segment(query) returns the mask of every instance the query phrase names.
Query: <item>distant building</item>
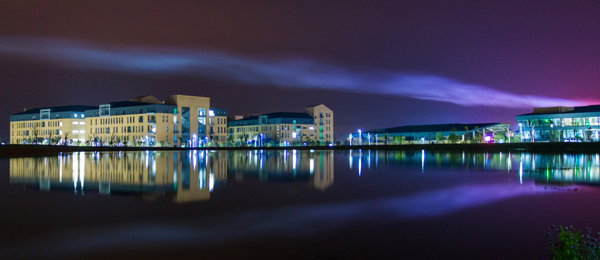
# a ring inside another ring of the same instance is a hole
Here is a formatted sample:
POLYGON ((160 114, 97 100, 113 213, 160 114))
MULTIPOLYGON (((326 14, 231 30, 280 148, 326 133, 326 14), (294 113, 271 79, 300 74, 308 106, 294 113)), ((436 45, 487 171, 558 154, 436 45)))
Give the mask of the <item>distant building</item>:
POLYGON ((545 141, 599 141, 598 133, 600 130, 600 105, 590 105, 592 106, 572 107, 550 107, 534 108, 533 113, 519 115, 515 117, 519 130, 524 141, 528 142, 545 141))
POLYGON ((266 146, 270 144, 281 145, 292 144, 299 144, 310 141, 320 145, 332 143, 334 135, 333 118, 333 111, 322 104, 305 108, 305 113, 289 112, 280 112, 257 115, 236 116, 237 120, 228 122, 228 130, 234 141, 240 144, 245 143, 258 146, 266 146))
POLYGON ((165 101, 161 101, 152 96, 144 96, 133 98, 128 101, 111 102, 97 106, 74 106, 46 107, 31 109, 10 116, 11 137, 10 142, 14 144, 25 144, 38 143, 42 144, 55 143, 79 144, 88 143, 92 145, 134 145, 149 146, 160 145, 169 146, 173 145, 198 147, 203 146, 210 142, 217 143, 226 140, 227 132, 227 110, 210 108, 210 99, 206 97, 179 95, 171 95, 165 101))
POLYGON ((510 123, 478 123, 476 124, 446 124, 424 125, 411 125, 396 127, 379 129, 375 129, 368 131, 352 133, 352 145, 358 145, 362 142, 363 145, 374 144, 385 144, 386 138, 389 143, 392 143, 396 137, 403 137, 404 143, 427 143, 436 142, 437 133, 440 133, 444 140, 448 140, 448 137, 453 133, 459 137, 459 141, 472 140, 478 136, 484 141, 487 135, 491 141, 495 134, 507 134, 510 126, 510 123))

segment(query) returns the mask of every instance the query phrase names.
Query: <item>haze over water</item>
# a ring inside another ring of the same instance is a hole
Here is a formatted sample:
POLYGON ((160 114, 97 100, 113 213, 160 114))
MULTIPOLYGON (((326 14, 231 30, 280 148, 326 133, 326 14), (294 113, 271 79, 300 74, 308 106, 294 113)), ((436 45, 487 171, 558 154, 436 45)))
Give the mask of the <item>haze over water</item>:
POLYGON ((578 228, 587 226, 597 230, 600 226, 593 222, 600 212, 600 154, 553 154, 359 150, 345 151, 294 150, 214 151, 197 150, 178 152, 134 152, 76 153, 50 157, 4 159, 0 161, 0 204, 3 208, 0 221, 0 258, 37 258, 49 256, 102 259, 113 256, 138 258, 157 257, 201 257, 211 259, 357 259, 446 258, 460 257, 470 259, 547 258, 544 235, 549 225, 573 225, 578 228))

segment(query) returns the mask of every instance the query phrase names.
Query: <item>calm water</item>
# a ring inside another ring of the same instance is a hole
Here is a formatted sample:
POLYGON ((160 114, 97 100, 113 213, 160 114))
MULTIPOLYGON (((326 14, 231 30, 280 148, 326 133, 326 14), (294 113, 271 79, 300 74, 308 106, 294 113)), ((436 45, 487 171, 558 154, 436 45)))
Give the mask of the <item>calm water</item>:
POLYGON ((550 224, 574 225, 579 228, 588 226, 599 232, 600 202, 600 154, 469 153, 453 152, 357 150, 351 151, 256 151, 212 151, 78 153, 51 157, 6 159, 1 161, 0 188, 0 258, 122 258, 275 259, 431 259, 452 258, 479 259, 546 259, 544 234, 550 224))

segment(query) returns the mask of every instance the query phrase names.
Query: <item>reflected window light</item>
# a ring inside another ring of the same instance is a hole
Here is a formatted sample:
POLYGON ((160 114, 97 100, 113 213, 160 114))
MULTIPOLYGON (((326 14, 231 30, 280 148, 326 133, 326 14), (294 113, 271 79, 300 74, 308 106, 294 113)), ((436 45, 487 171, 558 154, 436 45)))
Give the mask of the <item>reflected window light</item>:
POLYGON ((312 157, 309 161, 309 167, 311 176, 314 172, 314 160, 312 157))

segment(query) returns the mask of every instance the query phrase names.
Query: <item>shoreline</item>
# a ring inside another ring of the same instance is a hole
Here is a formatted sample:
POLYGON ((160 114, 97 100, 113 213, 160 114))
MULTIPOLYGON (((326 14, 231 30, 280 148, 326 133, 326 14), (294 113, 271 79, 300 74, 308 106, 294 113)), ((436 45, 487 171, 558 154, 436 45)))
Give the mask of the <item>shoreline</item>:
POLYGON ((492 144, 485 143, 477 144, 418 144, 394 145, 330 146, 300 146, 278 147, 210 147, 190 148, 168 147, 93 147, 71 146, 28 145, 16 145, 10 144, 0 146, 0 158, 21 157, 52 156, 62 153, 83 152, 90 152, 97 151, 101 152, 112 151, 176 151, 199 150, 239 150, 243 151, 260 149, 265 150, 352 150, 360 149, 365 150, 410 150, 453 151, 474 151, 479 152, 486 151, 497 152, 510 151, 533 152, 547 152, 552 153, 557 152, 566 153, 564 152, 600 153, 600 142, 589 142, 587 143, 523 143, 501 144, 496 143, 492 144))

